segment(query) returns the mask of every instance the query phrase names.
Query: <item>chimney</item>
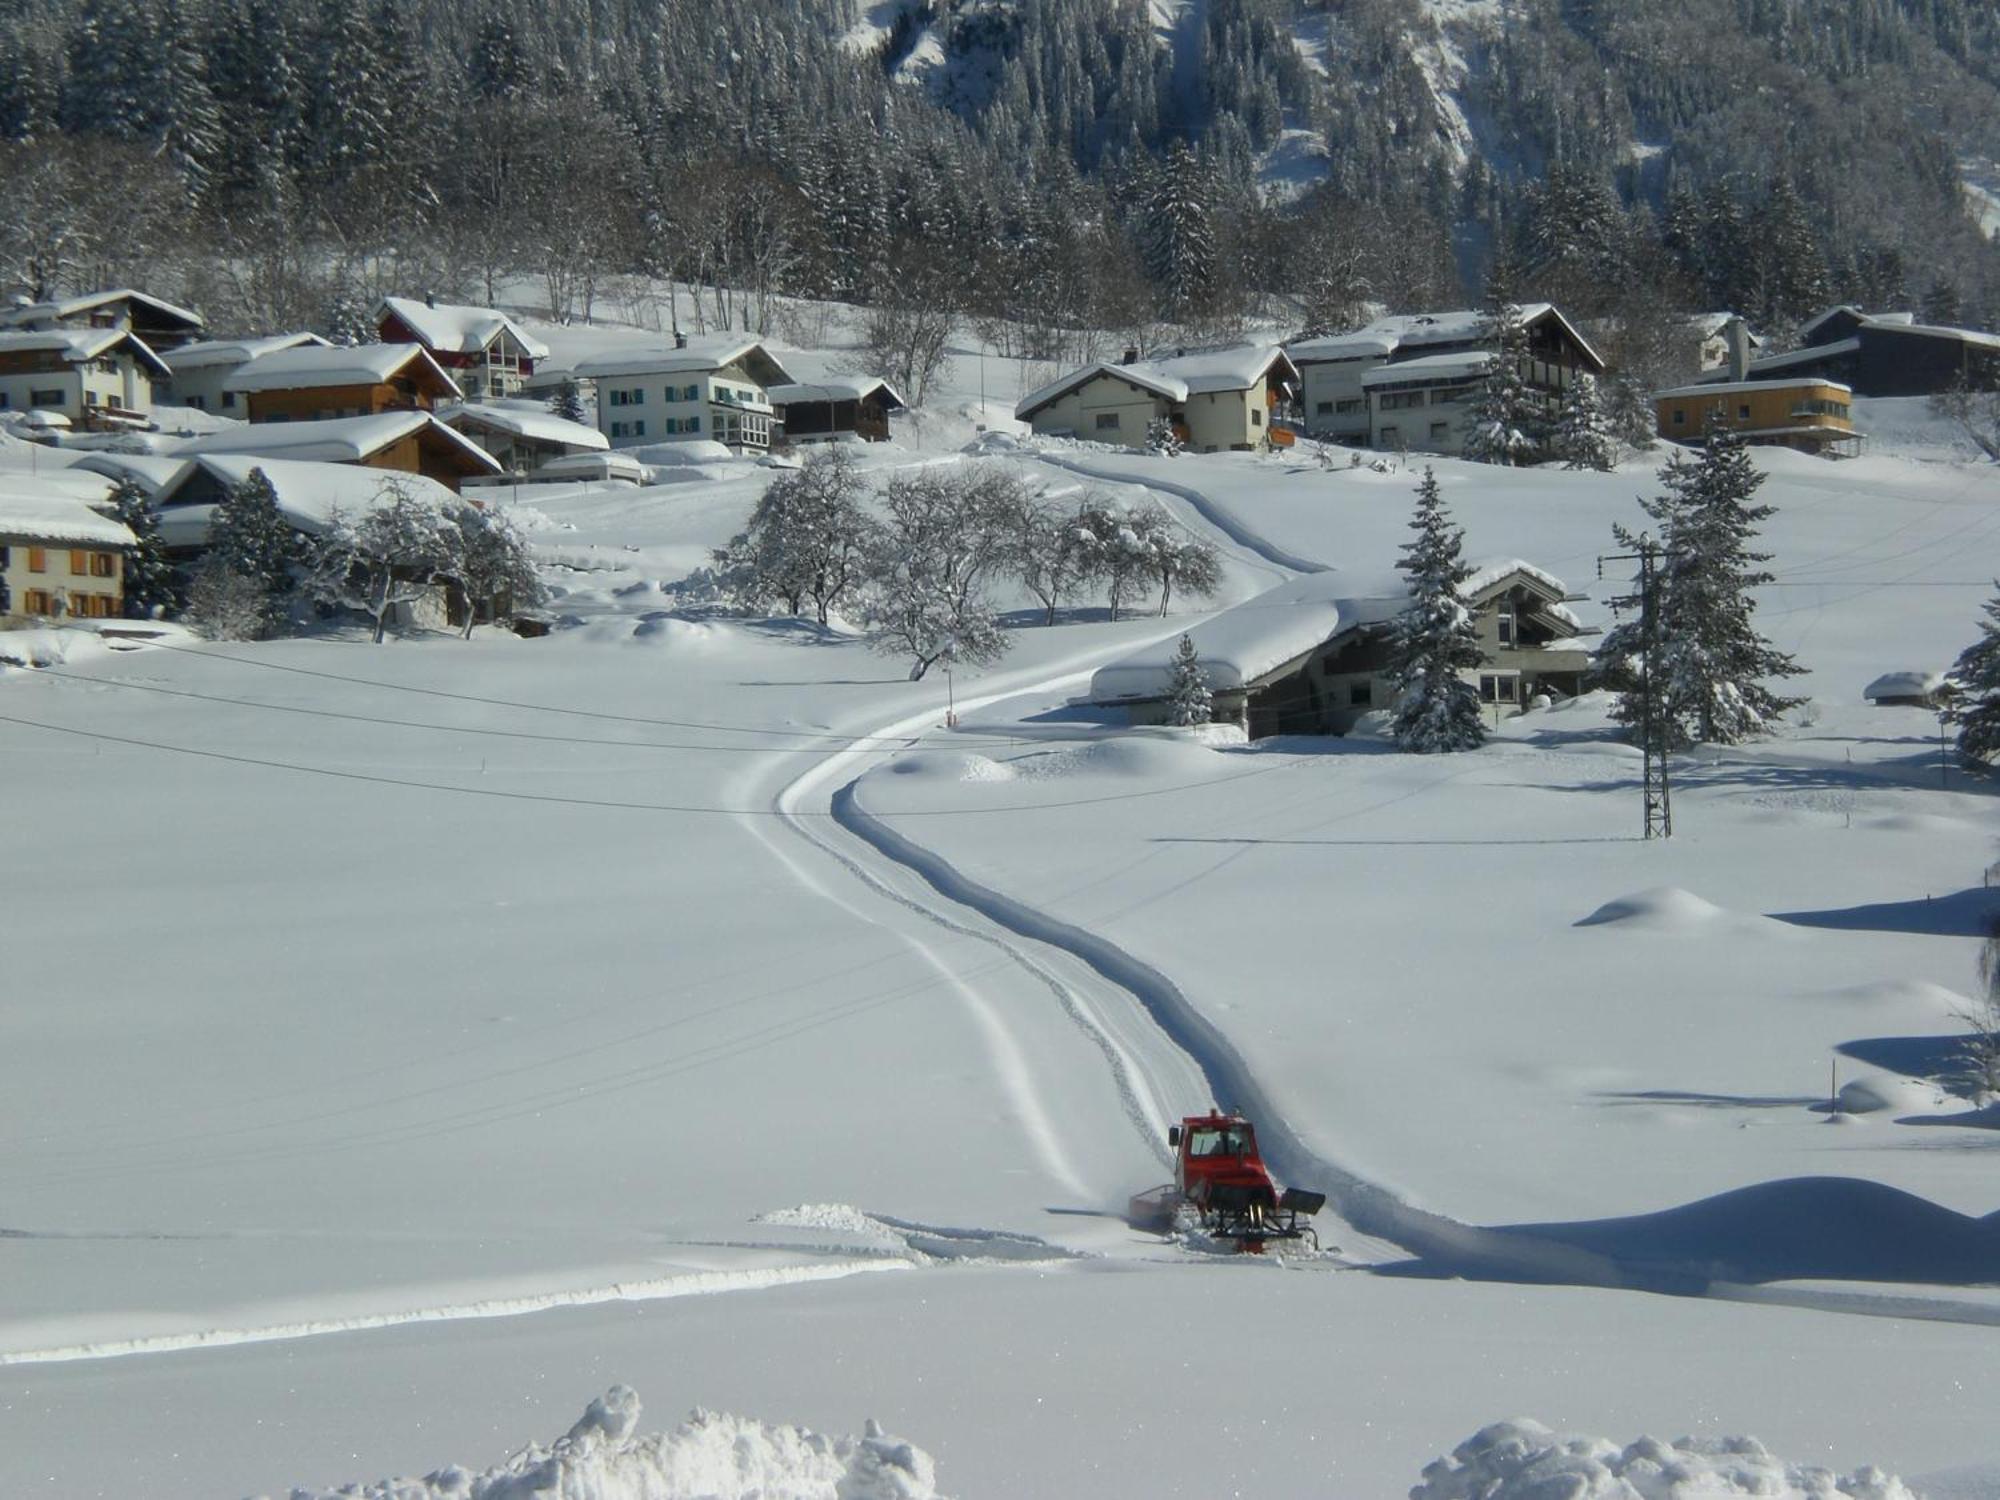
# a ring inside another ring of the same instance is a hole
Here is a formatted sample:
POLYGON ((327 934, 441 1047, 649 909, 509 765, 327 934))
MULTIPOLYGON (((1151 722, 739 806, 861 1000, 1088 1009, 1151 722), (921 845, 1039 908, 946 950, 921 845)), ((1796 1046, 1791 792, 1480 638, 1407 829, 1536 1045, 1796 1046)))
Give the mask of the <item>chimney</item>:
POLYGON ((686 349, 688 341, 686 333, 677 329, 674 333, 674 345, 676 349, 682 350, 686 349))
POLYGON ((1120 363, 1124 365, 1131 365, 1137 363, 1139 356, 1139 349, 1134 345, 1128 345, 1124 350, 1120 363))
POLYGON ((1742 317, 1732 317, 1723 329, 1727 344, 1729 377, 1733 383, 1748 380, 1750 359, 1750 332, 1742 317))
POLYGON ((434 309, 436 306, 435 296, 434 292, 427 291, 425 295, 425 307, 434 309))

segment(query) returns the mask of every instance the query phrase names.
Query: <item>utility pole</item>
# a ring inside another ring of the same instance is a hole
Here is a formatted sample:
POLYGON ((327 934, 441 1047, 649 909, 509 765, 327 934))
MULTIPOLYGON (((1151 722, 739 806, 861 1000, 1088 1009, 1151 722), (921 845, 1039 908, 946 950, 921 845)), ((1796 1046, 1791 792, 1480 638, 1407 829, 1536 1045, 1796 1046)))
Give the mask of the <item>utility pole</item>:
POLYGON ((1647 534, 1640 535, 1635 553, 1599 556, 1598 575, 1601 580, 1605 562, 1637 562, 1639 566, 1642 650, 1638 693, 1641 709, 1641 740, 1643 759, 1644 839, 1671 837, 1672 825, 1668 760, 1668 725, 1656 692, 1658 660, 1658 547, 1647 534))

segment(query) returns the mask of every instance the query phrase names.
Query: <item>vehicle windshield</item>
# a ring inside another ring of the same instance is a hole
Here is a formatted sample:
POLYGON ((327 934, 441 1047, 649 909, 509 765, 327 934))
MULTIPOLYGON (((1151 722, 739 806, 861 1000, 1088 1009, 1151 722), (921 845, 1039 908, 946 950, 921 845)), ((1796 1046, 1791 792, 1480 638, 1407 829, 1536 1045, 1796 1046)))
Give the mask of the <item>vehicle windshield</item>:
POLYGON ((1250 1130, 1246 1127, 1238 1125, 1218 1128, 1205 1128, 1192 1131, 1189 1138, 1189 1155, 1195 1157, 1224 1156, 1244 1156, 1251 1152, 1250 1130))

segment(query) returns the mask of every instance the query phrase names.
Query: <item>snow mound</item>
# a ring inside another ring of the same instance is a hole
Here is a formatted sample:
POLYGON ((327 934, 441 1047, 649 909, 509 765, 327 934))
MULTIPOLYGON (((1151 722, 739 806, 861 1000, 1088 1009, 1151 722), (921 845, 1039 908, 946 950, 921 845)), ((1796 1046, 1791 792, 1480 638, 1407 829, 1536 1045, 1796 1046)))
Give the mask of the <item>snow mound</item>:
POLYGON ((1846 1114, 1867 1114, 1887 1111, 1910 1112, 1936 1110, 1946 1102, 1943 1092, 1931 1083, 1883 1074, 1852 1080, 1839 1089, 1837 1100, 1840 1111, 1846 1114))
POLYGON ((1626 924, 1646 930, 1676 932, 1695 930, 1731 915, 1725 910, 1680 887, 1662 886, 1618 898, 1604 904, 1579 922, 1579 926, 1626 924))
POLYGON ((977 753, 941 751, 915 753, 895 760, 888 768, 890 774, 935 781, 970 783, 990 783, 1013 781, 1016 773, 1008 766, 977 753))
POLYGON ((887 1236, 890 1232, 878 1220, 853 1205, 845 1204, 804 1204, 793 1207, 769 1211, 756 1217, 754 1222, 776 1226, 829 1230, 865 1236, 887 1236))
POLYGON ((1754 1437, 1682 1438, 1671 1444, 1645 1436, 1623 1447, 1603 1438, 1559 1434, 1526 1419, 1489 1425, 1424 1470, 1423 1481, 1409 1492, 1411 1500, 1685 1500, 1689 1497, 1757 1496, 1772 1500, 1918 1500, 1902 1481, 1871 1466, 1844 1477, 1824 1468, 1791 1464, 1772 1455, 1754 1437))
POLYGON ((637 1394, 620 1384, 592 1402, 567 1434, 548 1446, 532 1445, 500 1466, 476 1474, 454 1464, 419 1479, 399 1479, 323 1491, 294 1488, 291 1500, 937 1500, 933 1459, 921 1450, 888 1435, 871 1419, 862 1437, 822 1435, 802 1428, 698 1410, 671 1433, 634 1436, 641 1409, 637 1394))
POLYGON ((1214 770, 1220 764, 1208 738, 1191 736, 1187 731, 1161 727, 1136 730, 1074 748, 1024 757, 1013 765, 1017 773, 1025 779, 1050 779, 1075 776, 1179 780, 1214 770))
POLYGON ((721 633, 716 625, 703 621, 690 620, 671 613, 661 613, 644 617, 630 629, 631 640, 656 646, 705 648, 717 644, 721 633))

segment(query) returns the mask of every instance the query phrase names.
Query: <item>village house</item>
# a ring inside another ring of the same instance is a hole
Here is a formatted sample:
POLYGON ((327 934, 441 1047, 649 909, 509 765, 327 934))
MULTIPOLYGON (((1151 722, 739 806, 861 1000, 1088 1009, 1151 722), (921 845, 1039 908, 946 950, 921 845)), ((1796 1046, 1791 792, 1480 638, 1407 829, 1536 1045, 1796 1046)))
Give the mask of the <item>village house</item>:
POLYGON ((1852 423, 1852 390, 1839 382, 1809 376, 1795 379, 1771 379, 1694 384, 1657 393, 1653 396, 1659 436, 1685 444, 1700 444, 1711 429, 1727 430, 1754 445, 1781 446, 1828 456, 1857 454, 1864 436, 1852 423))
MULTIPOLYGON (((1358 446, 1453 453, 1462 447, 1466 415, 1490 364, 1486 316, 1476 309, 1440 313, 1387 316, 1353 332, 1294 341, 1285 347, 1299 373, 1302 425, 1312 437, 1358 446)), ((1580 374, 1604 375, 1606 364, 1572 322, 1551 303, 1527 303, 1518 308, 1528 352, 1522 375, 1531 390, 1542 393, 1552 408, 1580 374)))
POLYGON ((1921 324, 1911 312, 1867 313, 1845 304, 1828 310, 1801 327, 1799 349, 1755 359, 1747 367, 1747 378, 1757 380, 1818 378, 1845 386, 1852 394, 1868 397, 1931 396, 1962 386, 1972 389, 2000 389, 2000 335, 1957 327, 1921 324))
POLYGON ((888 441, 890 413, 906 409, 907 402, 884 380, 866 377, 847 377, 818 382, 783 384, 766 391, 786 443, 821 442, 853 437, 872 442, 888 441))
POLYGON ((160 405, 176 405, 234 417, 242 416, 246 406, 238 391, 226 388, 229 380, 242 367, 258 359, 285 350, 306 346, 331 347, 327 340, 314 333, 302 332, 258 338, 200 341, 168 350, 163 357, 170 368, 170 379, 154 393, 160 405))
POLYGON ((99 431, 147 425, 153 404, 155 382, 167 379, 171 370, 139 336, 123 330, 52 329, 0 332, 0 413, 46 412, 63 419, 66 424, 99 431))
POLYGON ((164 350, 201 339, 207 327, 200 314, 126 287, 42 302, 19 301, 0 313, 0 327, 29 331, 79 330, 129 332, 155 350, 164 350))
POLYGON ((122 617, 124 556, 137 540, 125 525, 97 513, 84 500, 50 489, 19 488, 0 489, 0 627, 64 618, 101 619, 122 617))
POLYGON ((521 404, 468 403, 439 409, 438 419, 491 454, 503 470, 511 474, 532 474, 551 461, 579 454, 606 451, 609 440, 595 428, 561 418, 541 407, 521 404))
MULTIPOLYGON (((1410 599, 1400 574, 1360 586, 1343 570, 1297 578, 1189 628, 1212 694, 1215 719, 1243 724, 1252 739, 1278 734, 1346 734, 1363 715, 1395 706, 1393 626, 1410 599)), ((1506 559, 1478 566, 1461 593, 1481 636, 1482 663, 1463 675, 1495 717, 1513 716, 1542 701, 1572 697, 1583 690, 1591 669, 1584 628, 1569 607, 1572 597, 1560 580, 1524 560, 1506 559)), ((1134 725, 1166 723, 1176 640, 1168 638, 1099 669, 1091 681, 1091 703, 1123 710, 1134 725)))
POLYGON ((1143 360, 1130 348, 1119 362, 1098 362, 1072 372, 1022 398, 1014 413, 1038 434, 1069 437, 1144 450, 1156 423, 1168 423, 1183 446, 1195 452, 1244 451, 1292 442, 1291 430, 1274 427, 1274 419, 1289 409, 1298 389, 1298 372, 1284 351, 1276 346, 1239 345, 1193 350, 1143 360))
POLYGON ((481 446, 444 424, 428 411, 405 410, 342 418, 258 423, 195 436, 175 443, 169 456, 182 458, 226 454, 330 464, 342 464, 421 475, 455 492, 466 479, 501 474, 499 462, 481 446))
POLYGON ((443 401, 456 400, 462 395, 457 385, 421 346, 412 343, 347 346, 302 345, 266 354, 238 368, 224 383, 224 390, 244 396, 249 422, 262 423, 350 418, 394 411, 430 411, 443 401))
POLYGON ((416 342, 456 381, 469 401, 486 401, 518 395, 535 372, 536 363, 549 357, 549 347, 532 337, 505 314, 493 309, 392 296, 384 298, 376 313, 379 337, 384 344, 416 342))
POLYGON ((1876 706, 1914 707, 1936 712, 1947 707, 1954 694, 1950 678, 1944 672, 1909 669, 1885 673, 1871 681, 1863 690, 1863 696, 1876 706))
POLYGON ((796 383, 782 365, 758 342, 727 335, 692 338, 678 333, 671 344, 603 354, 579 362, 574 373, 596 383, 598 425, 613 448, 639 447, 662 441, 713 440, 737 450, 768 450, 783 434, 767 392, 772 388, 796 383))
MULTIPOLYGON (((1696 368, 1703 371, 1728 368, 1731 356, 1731 340, 1730 325, 1739 320, 1737 314, 1726 312, 1714 312, 1693 315, 1688 320, 1688 326, 1695 340, 1694 363, 1696 368)), ((1744 333, 1753 358, 1765 347, 1765 341, 1745 327, 1744 333)))

